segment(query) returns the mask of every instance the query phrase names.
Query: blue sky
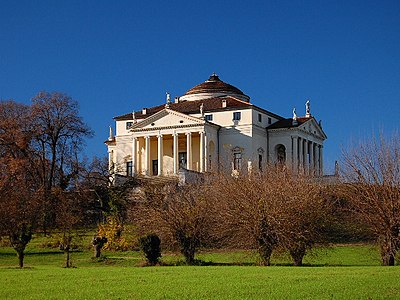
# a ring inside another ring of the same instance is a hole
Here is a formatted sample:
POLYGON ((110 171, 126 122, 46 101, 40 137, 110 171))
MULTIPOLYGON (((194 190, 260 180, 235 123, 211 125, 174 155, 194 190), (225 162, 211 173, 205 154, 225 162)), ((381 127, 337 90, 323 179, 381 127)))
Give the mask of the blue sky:
POLYGON ((87 141, 86 156, 106 155, 105 139, 114 116, 165 102, 165 92, 169 91, 173 97, 182 95, 193 86, 204 81, 214 71, 225 81, 239 88, 250 97, 253 104, 286 117, 292 117, 292 108, 296 106, 298 115, 304 114, 304 104, 308 98, 311 102, 311 112, 318 120, 322 119, 323 127, 328 137, 324 149, 326 170, 332 170, 335 160, 340 158, 342 147, 380 130, 388 132, 398 129, 400 109, 400 1, 173 1, 0 1, 0 99, 11 99, 26 103, 41 90, 64 92, 79 102, 82 116, 95 132, 95 137, 87 141))

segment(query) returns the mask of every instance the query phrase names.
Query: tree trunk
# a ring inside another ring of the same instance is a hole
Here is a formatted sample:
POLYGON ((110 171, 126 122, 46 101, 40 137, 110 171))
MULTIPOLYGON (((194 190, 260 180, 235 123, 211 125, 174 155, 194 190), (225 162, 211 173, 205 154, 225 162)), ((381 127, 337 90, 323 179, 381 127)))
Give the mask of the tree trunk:
POLYGON ((381 246, 381 257, 382 265, 385 266, 394 266, 395 264, 395 258, 397 250, 396 243, 394 242, 395 238, 393 238, 390 236, 386 236, 384 240, 382 241, 381 246))
POLYGON ((102 246, 98 244, 96 245, 94 245, 94 257, 99 258, 101 255, 101 250, 102 246))
POLYGON ((393 254, 389 253, 383 253, 381 254, 382 264, 384 266, 394 266, 395 264, 395 256, 393 254))
POLYGON ((66 249, 65 248, 66 259, 65 264, 65 268, 70 268, 71 264, 70 266, 70 253, 68 245, 66 249))
POLYGON ((296 266, 301 266, 303 265, 302 261, 305 255, 306 251, 305 247, 297 247, 299 248, 294 248, 289 250, 289 252, 291 256, 293 261, 293 265, 296 266))
POLYGON ((17 252, 19 263, 19 267, 22 268, 23 268, 24 262, 24 250, 17 250, 17 252))

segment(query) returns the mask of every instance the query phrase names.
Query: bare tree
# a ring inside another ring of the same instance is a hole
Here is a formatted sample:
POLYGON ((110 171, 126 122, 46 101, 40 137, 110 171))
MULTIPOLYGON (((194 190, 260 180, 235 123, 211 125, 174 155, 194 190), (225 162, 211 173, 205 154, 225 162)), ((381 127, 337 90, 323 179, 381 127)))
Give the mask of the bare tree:
POLYGON ((278 225, 282 219, 280 212, 281 206, 280 202, 273 196, 270 182, 272 173, 267 172, 261 173, 254 172, 247 175, 241 175, 234 177, 227 175, 221 175, 215 182, 213 186, 213 205, 216 209, 219 222, 218 233, 225 243, 231 246, 256 249, 261 259, 261 263, 266 266, 270 265, 270 258, 273 251, 279 243, 280 235, 280 229, 278 225))
POLYGON ((395 257, 400 247, 400 138, 398 134, 394 134, 390 137, 386 137, 382 134, 377 138, 373 138, 356 146, 349 150, 344 152, 342 160, 341 173, 343 181, 342 190, 350 204, 350 208, 355 215, 357 217, 370 228, 381 248, 381 256, 382 264, 386 266, 391 266, 395 264, 395 257))
POLYGON ((207 190, 207 186, 197 185, 189 185, 182 187, 177 187, 172 186, 147 186, 146 195, 136 203, 135 207, 131 211, 131 215, 135 222, 141 229, 142 233, 148 233, 152 232, 158 234, 164 243, 167 241, 171 241, 178 245, 180 251, 184 256, 188 264, 193 264, 196 253, 200 247, 208 243, 213 239, 212 234, 215 221, 210 210, 210 205, 206 196, 207 190))
POLYGON ((39 187, 36 183, 34 170, 36 162, 32 154, 31 143, 34 132, 29 118, 30 114, 29 107, 10 101, 0 102, 0 235, 8 237, 12 246, 17 253, 19 261, 19 266, 23 268, 24 260, 24 252, 27 245, 30 242, 32 235, 38 224, 38 218, 41 206, 38 195, 39 187))
POLYGON ((55 223, 55 219, 54 212, 57 204, 54 197, 51 197, 51 192, 53 188, 57 188, 65 190, 70 186, 72 180, 79 174, 81 163, 79 160, 79 154, 84 143, 84 138, 91 137, 92 132, 79 115, 78 106, 77 102, 67 95, 55 92, 53 93, 41 92, 32 99, 31 113, 33 122, 35 129, 34 147, 36 156, 39 163, 37 180, 41 182, 45 209, 44 210, 44 230, 55 223))

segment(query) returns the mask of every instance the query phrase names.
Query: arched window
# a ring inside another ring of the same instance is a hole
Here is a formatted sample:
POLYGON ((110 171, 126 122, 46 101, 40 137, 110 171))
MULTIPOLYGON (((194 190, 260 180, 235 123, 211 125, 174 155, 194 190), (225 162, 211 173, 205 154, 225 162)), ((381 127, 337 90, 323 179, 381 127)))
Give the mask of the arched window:
POLYGON ((281 164, 285 163, 286 159, 286 149, 284 145, 280 144, 276 146, 276 148, 277 162, 281 164))

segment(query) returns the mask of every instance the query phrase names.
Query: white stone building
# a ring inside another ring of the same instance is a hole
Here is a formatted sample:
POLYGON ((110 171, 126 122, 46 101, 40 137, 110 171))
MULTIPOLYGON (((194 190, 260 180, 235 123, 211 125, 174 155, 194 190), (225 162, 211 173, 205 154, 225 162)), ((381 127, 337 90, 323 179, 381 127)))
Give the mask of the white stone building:
POLYGON ((305 117, 297 117, 294 109, 292 119, 282 117, 250 103, 250 98, 237 88, 220 80, 214 73, 209 79, 187 91, 184 95, 171 102, 167 93, 167 103, 115 117, 116 128, 115 136, 110 128, 110 137, 106 142, 108 149, 110 166, 117 174, 129 176, 136 174, 151 176, 177 176, 180 171, 213 172, 220 170, 238 171, 264 167, 268 163, 284 163, 295 171, 302 170, 322 176, 323 168, 323 144, 326 136, 320 125, 310 113, 310 106, 307 100, 305 117))

